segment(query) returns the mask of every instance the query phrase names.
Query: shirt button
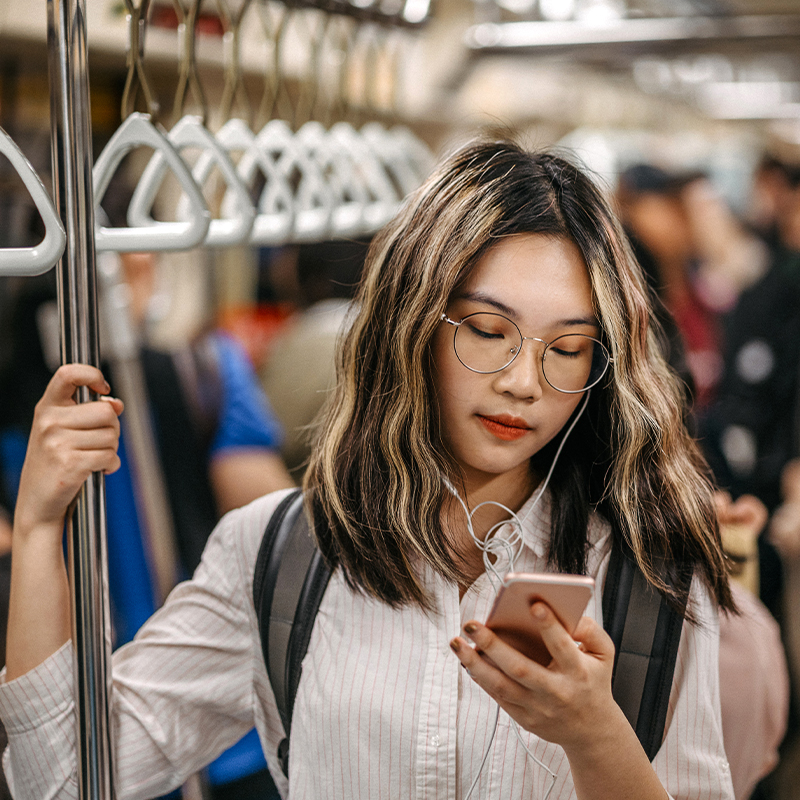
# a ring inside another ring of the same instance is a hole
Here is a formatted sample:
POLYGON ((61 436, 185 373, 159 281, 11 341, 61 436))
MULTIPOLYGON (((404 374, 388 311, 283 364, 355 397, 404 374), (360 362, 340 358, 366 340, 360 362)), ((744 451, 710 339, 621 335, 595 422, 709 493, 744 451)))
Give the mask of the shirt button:
POLYGON ((722 771, 725 772, 729 771, 729 764, 727 760, 723 757, 719 757, 719 764, 722 771))
POLYGON ((441 743, 441 739, 439 735, 438 734, 434 734, 430 739, 430 744, 434 747, 439 747, 441 743))

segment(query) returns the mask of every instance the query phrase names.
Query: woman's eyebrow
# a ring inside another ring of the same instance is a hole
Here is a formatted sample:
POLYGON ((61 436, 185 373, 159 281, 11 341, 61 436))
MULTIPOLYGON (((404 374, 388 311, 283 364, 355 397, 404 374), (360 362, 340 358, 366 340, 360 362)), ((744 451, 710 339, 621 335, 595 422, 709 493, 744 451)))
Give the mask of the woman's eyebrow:
POLYGON ((467 300, 491 306, 495 308, 505 315, 513 319, 517 319, 517 314, 513 309, 489 295, 482 292, 468 292, 461 295, 455 299, 460 299, 467 300))
POLYGON ((593 316, 562 320, 555 322, 556 326, 563 327, 585 325, 600 328, 599 323, 596 317, 592 315, 593 316))
MULTIPOLYGON (((510 307, 488 294, 481 292, 466 292, 457 298, 491 306, 503 314, 514 320, 518 320, 518 314, 510 307)), ((585 317, 579 317, 560 320, 555 322, 555 327, 564 327, 584 325, 599 327, 599 322, 593 314, 585 317)))

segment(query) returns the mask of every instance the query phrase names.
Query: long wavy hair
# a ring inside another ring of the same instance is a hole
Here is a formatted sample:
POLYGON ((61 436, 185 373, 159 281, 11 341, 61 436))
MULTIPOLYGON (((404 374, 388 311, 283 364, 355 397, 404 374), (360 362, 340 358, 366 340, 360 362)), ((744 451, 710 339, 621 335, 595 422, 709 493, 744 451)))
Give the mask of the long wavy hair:
MULTIPOLYGON (((595 310, 614 363, 606 380, 592 391, 588 407, 567 442, 551 479, 551 566, 562 572, 585 573, 589 513, 595 508, 610 522, 615 547, 626 542, 649 582, 679 605, 686 601, 687 588, 672 585, 678 575, 694 569, 721 607, 733 607, 713 501, 713 488, 704 459, 686 429, 684 388, 665 360, 645 281, 617 220, 599 188, 575 165, 551 153, 528 153, 512 141, 479 141, 457 151, 406 201, 398 215, 372 242, 357 298, 357 311, 337 354, 337 385, 324 410, 303 487, 321 551, 329 564, 341 568, 348 585, 393 606, 430 603, 420 579, 420 563, 426 563, 450 580, 459 581, 459 559, 443 533, 443 516, 452 498, 441 476, 459 477, 460 470, 442 438, 431 359, 431 340, 451 296, 481 258, 500 238, 525 232, 568 238, 580 248, 591 278, 595 310)), ((559 436, 531 460, 542 475, 550 464, 559 436)))

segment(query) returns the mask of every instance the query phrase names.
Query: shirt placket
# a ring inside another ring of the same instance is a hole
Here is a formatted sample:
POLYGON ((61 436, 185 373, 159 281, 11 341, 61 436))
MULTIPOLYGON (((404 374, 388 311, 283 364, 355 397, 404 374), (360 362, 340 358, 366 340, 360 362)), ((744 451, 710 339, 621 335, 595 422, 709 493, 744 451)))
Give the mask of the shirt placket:
POLYGON ((456 795, 456 731, 458 704, 458 684, 460 663, 450 649, 449 643, 459 632, 459 604, 457 587, 448 584, 438 576, 431 576, 438 584, 435 595, 441 599, 441 608, 428 616, 425 666, 420 706, 416 753, 416 797, 420 800, 450 800, 456 795))

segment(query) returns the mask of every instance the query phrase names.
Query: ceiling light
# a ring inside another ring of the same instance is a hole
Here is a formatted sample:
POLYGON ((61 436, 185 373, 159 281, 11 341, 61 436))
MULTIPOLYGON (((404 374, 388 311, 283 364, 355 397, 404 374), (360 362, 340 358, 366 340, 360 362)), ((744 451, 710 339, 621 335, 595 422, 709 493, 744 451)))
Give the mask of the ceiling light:
POLYGON ((548 21, 566 21, 572 19, 575 12, 576 4, 576 0, 539 0, 539 8, 542 18, 548 21))

